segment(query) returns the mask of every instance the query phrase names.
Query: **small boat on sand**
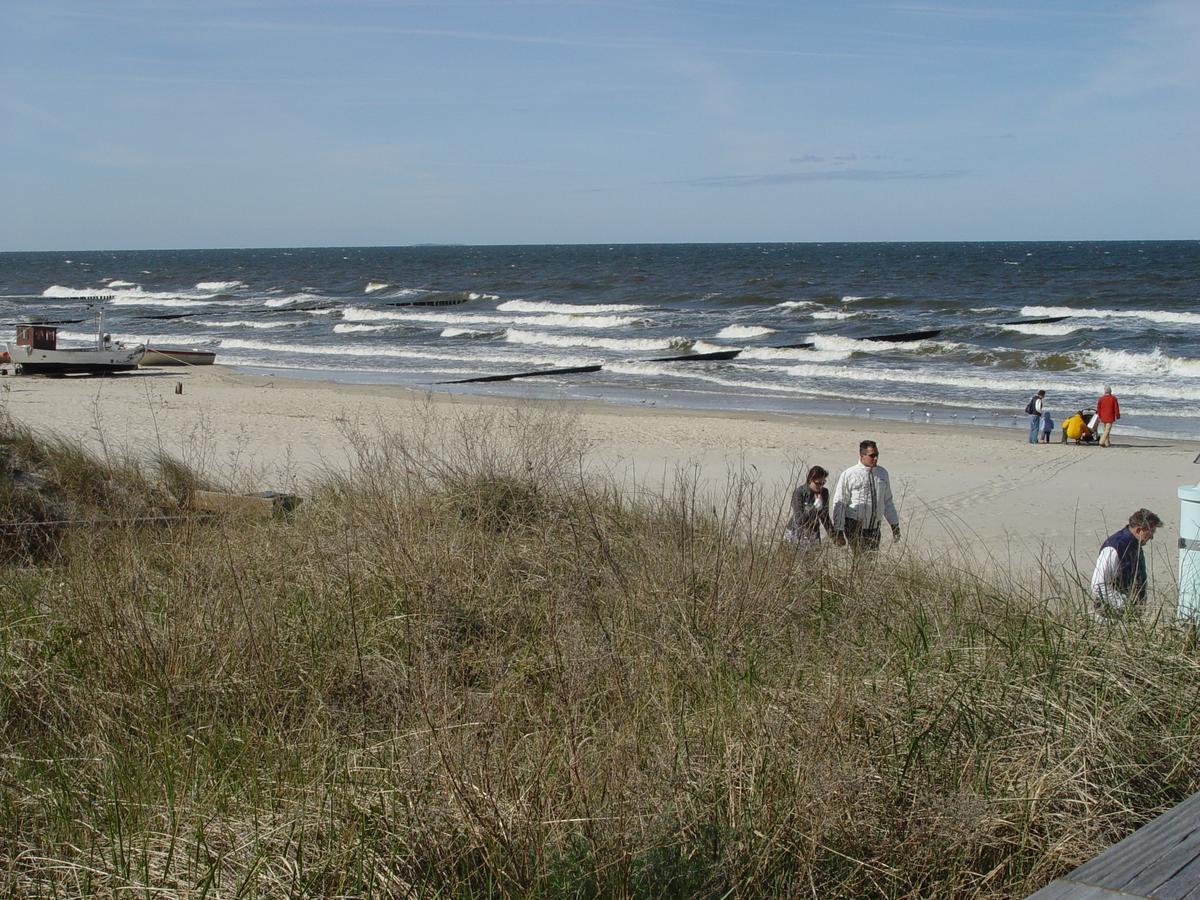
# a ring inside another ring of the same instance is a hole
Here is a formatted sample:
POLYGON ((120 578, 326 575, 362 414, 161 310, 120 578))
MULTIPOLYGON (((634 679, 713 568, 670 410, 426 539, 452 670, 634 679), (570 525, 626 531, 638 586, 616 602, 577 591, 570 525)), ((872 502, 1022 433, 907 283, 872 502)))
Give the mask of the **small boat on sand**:
POLYGON ((113 342, 110 335, 103 333, 103 311, 98 312, 96 338, 93 346, 58 347, 58 327, 31 323, 17 325, 15 341, 6 342, 7 355, 21 374, 65 375, 70 374, 106 374, 136 369, 142 359, 146 349, 144 344, 128 345, 122 342, 113 342))
POLYGON ((215 358, 215 351, 191 349, 160 347, 147 347, 141 362, 141 366, 197 366, 214 364, 215 358))

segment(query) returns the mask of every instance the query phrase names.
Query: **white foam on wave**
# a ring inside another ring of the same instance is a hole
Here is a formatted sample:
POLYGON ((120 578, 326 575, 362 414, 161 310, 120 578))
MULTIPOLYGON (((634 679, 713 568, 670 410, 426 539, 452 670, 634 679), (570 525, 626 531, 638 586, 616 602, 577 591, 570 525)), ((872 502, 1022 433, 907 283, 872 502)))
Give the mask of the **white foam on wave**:
POLYGON ((1073 325, 1067 324, 1041 323, 1037 324, 1005 325, 996 326, 1004 330, 1035 336, 1064 336, 1080 330, 1086 326, 1079 324, 1073 325))
POLYGON ((301 320, 261 321, 243 320, 226 321, 208 320, 197 320, 196 324, 207 327, 220 328, 227 328, 240 327, 263 330, 298 326, 308 324, 301 320))
POLYGON ((813 307, 818 305, 816 302, 807 300, 802 300, 798 301, 784 301, 776 304, 776 308, 793 309, 800 309, 813 307))
POLYGON ((348 333, 371 332, 389 330, 397 326, 387 325, 355 324, 339 323, 334 326, 333 333, 348 333))
POLYGON ((845 320, 861 315, 857 312, 831 311, 819 311, 812 313, 812 319, 825 320, 845 320))
POLYGON ((467 295, 467 299, 471 301, 480 300, 486 300, 493 301, 499 299, 498 295, 486 293, 474 292, 469 292, 467 295))
POLYGON ((840 298, 842 303, 855 303, 869 298, 866 296, 854 295, 845 295, 840 298))
POLYGON ((837 350, 833 349, 824 350, 796 348, 778 348, 762 347, 760 348, 748 348, 741 353, 738 358, 748 360, 788 360, 799 362, 823 363, 840 361, 850 358, 852 351, 848 349, 837 350))
POLYGON ((471 326, 476 325, 535 325, 600 329, 623 327, 643 321, 634 317, 606 316, 583 316, 552 314, 536 316, 499 316, 476 313, 422 312, 405 312, 371 309, 360 307, 349 307, 342 311, 343 319, 350 321, 402 321, 418 323, 471 326))
POLYGON ((504 301, 496 307, 498 311, 511 312, 554 313, 570 315, 616 313, 637 311, 645 307, 634 304, 567 304, 537 301, 518 300, 504 301))
POLYGON ((693 346, 692 340, 681 337, 671 337, 655 339, 622 339, 595 337, 573 334, 553 334, 542 332, 533 332, 510 329, 504 339, 511 343, 560 347, 583 347, 612 350, 620 352, 642 352, 676 350, 683 353, 693 346))
POLYGON ((123 292, 117 295, 110 301, 112 306, 148 306, 172 308, 181 308, 204 307, 214 305, 214 301, 192 299, 164 293, 150 293, 132 290, 123 292))
POLYGON ((749 339, 766 336, 775 333, 776 329, 763 326, 731 325, 724 328, 715 336, 721 339, 749 339))
POLYGON ((55 284, 45 289, 41 296, 48 298, 73 299, 91 296, 98 294, 107 294, 111 285, 101 288, 73 288, 55 284))
POLYGON ((221 350, 242 350, 286 354, 301 354, 306 356, 357 357, 372 357, 402 359, 413 359, 437 362, 462 362, 476 364, 493 363, 503 365, 566 367, 588 364, 594 361, 571 358, 536 356, 455 354, 442 351, 423 351, 418 349, 380 346, 370 347, 349 345, 291 344, 239 339, 222 339, 220 343, 221 350))
POLYGON ((197 283, 194 287, 198 290, 208 292, 227 292, 246 285, 240 280, 230 280, 228 281, 206 281, 197 283))
MULTIPOLYGON (((1029 379, 1029 371, 995 372, 978 376, 928 370, 912 370, 892 368, 800 364, 781 368, 786 375, 798 378, 860 381, 864 379, 892 384, 905 384, 967 389, 980 391, 985 397, 991 397, 1000 391, 1008 391, 1018 395, 1027 390, 1029 379)), ((1200 401, 1200 388, 1164 385, 1160 381, 1141 383, 1127 381, 1122 388, 1123 396, 1185 401, 1200 401)), ((1082 377, 1076 375, 1038 372, 1040 382, 1055 396, 1077 395, 1088 396, 1098 391, 1096 376, 1082 377)), ((980 399, 980 405, 988 405, 988 400, 980 399)))
POLYGON ((488 338, 503 335, 505 331, 491 331, 457 327, 446 327, 440 334, 441 337, 450 338, 488 338))
POLYGON ((1082 357, 1085 364, 1106 373, 1140 376, 1179 376, 1187 378, 1200 378, 1200 359, 1173 357, 1163 353, 1160 347, 1151 352, 1143 353, 1119 350, 1088 350, 1083 352, 1082 357))
POLYGON ((139 287, 139 285, 135 283, 118 279, 111 279, 108 283, 108 288, 128 288, 139 287))
POLYGON ((1115 310, 1111 309, 1031 306, 1026 306, 1021 309, 1021 315, 1033 317, 1050 316, 1071 316, 1085 318, 1142 319, 1162 324, 1200 325, 1200 313, 1151 310, 1115 310))
POLYGON ((369 294, 388 287, 390 283, 384 282, 379 282, 371 281, 364 287, 364 293, 369 294))
POLYGON ((272 308, 278 308, 304 302, 328 302, 328 298, 309 292, 301 292, 280 297, 272 297, 263 301, 263 305, 272 308))

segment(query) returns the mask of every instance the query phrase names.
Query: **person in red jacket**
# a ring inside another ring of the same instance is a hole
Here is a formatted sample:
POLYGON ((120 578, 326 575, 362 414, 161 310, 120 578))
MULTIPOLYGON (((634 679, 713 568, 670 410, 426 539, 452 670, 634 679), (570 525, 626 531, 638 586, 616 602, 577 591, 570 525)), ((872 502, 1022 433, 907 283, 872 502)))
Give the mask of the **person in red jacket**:
POLYGON ((1105 385, 1103 394, 1096 403, 1097 414, 1103 426, 1098 446, 1105 447, 1110 447, 1110 435, 1113 423, 1120 418, 1120 413, 1118 400, 1112 393, 1111 387, 1105 385))

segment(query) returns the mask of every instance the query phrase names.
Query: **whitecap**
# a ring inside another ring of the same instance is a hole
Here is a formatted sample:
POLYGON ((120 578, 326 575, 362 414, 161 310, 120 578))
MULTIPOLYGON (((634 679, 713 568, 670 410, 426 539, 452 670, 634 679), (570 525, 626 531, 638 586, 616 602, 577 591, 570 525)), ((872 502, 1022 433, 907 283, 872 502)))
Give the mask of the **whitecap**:
POLYGON ((1021 309, 1021 315, 1033 317, 1056 316, 1067 316, 1087 318, 1104 318, 1146 320, 1163 324, 1200 325, 1200 313, 1151 310, 1120 310, 1096 308, 1082 308, 1035 306, 1026 306, 1021 309))
POLYGON ((241 327, 255 329, 273 329, 308 324, 299 320, 277 321, 265 321, 239 320, 233 321, 199 320, 195 323, 204 327, 222 328, 228 328, 241 327))
POLYGON ((504 338, 511 343, 541 345, 557 347, 585 347, 623 352, 645 352, 675 350, 683 353, 691 348, 693 342, 685 338, 677 337, 654 339, 626 339, 604 338, 573 334, 552 334, 541 332, 533 332, 510 329, 504 338))
POLYGON ((724 328, 715 336, 721 339, 748 339, 766 336, 775 333, 776 329, 763 326, 731 325, 724 328))
POLYGON ((578 314, 595 314, 625 312, 630 312, 645 308, 641 305, 629 304, 588 304, 578 305, 547 302, 521 300, 504 301, 496 307, 498 311, 511 312, 554 313, 573 315, 578 314))
POLYGON ((390 283, 370 281, 364 289, 364 293, 369 294, 388 287, 390 283))
POLYGON ((194 287, 198 290, 208 292, 227 292, 245 286, 241 280, 230 280, 228 281, 206 281, 197 283, 194 287))
POLYGON ((264 305, 271 308, 277 308, 304 302, 327 302, 328 298, 309 292, 301 292, 280 297, 271 297, 262 302, 264 305))
POLYGON ((535 316, 500 316, 477 313, 425 312, 405 312, 354 307, 349 307, 341 312, 346 321, 400 321, 417 323, 472 326, 477 325, 537 325, 602 329, 623 327, 644 321, 633 317, 607 316, 581 316, 555 314, 535 316))
POLYGON ((1160 348, 1149 353, 1140 353, 1131 351, 1098 349, 1083 351, 1082 357, 1086 364, 1106 373, 1110 373, 1139 376, 1181 376, 1191 378, 1200 377, 1200 359, 1173 357, 1163 353, 1160 348))
POLYGON ((1010 331, 1035 336, 1064 336, 1080 330, 1085 326, 1078 324, 1035 323, 1035 324, 1001 325, 997 327, 1010 331))
POLYGON ((385 346, 358 346, 351 344, 295 344, 239 339, 222 339, 220 343, 221 350, 246 350, 262 352, 300 354, 305 356, 358 357, 371 357, 425 360, 439 362, 462 362, 476 364, 489 364, 556 367, 568 367, 595 362, 589 359, 538 356, 457 354, 443 350, 428 351, 405 347, 385 346))
POLYGON ((861 315, 857 312, 829 311, 819 311, 812 313, 812 319, 823 320, 845 320, 861 315))

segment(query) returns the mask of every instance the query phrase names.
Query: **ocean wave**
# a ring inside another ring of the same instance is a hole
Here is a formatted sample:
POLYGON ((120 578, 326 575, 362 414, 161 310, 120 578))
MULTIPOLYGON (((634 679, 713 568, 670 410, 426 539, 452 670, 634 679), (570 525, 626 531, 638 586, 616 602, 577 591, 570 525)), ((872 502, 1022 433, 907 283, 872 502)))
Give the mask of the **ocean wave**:
POLYGON ((482 330, 458 327, 447 327, 440 333, 440 337, 449 338, 484 339, 502 336, 506 333, 504 330, 494 331, 482 330))
POLYGON ((586 359, 542 356, 457 354, 442 350, 434 351, 382 346, 371 347, 350 345, 290 344, 240 339, 224 339, 219 342, 221 350, 242 350, 286 354, 299 354, 307 357, 316 356, 345 357, 372 357, 402 359, 415 359, 439 362, 453 362, 477 364, 493 364, 505 366, 523 366, 568 367, 592 363, 596 360, 586 359))
POLYGON ((387 325, 355 324, 339 323, 334 326, 333 332, 338 334, 347 333, 355 333, 391 330, 399 326, 387 325))
POLYGON ((435 324, 468 326, 477 325, 536 325, 599 329, 624 327, 645 321, 636 317, 567 315, 553 314, 534 316, 497 316, 480 313, 406 312, 370 309, 361 307, 349 307, 341 312, 345 321, 378 321, 385 320, 435 324))
POLYGON ((538 301, 510 300, 499 304, 496 310, 507 312, 554 313, 571 315, 580 314, 596 314, 626 312, 636 311, 645 308, 641 305, 629 304, 564 304, 538 301))
POLYGON ((1083 351, 1082 358, 1085 364, 1105 373, 1141 376, 1161 375, 1194 378, 1200 377, 1200 359, 1173 357, 1163 353, 1159 347, 1148 353, 1141 353, 1129 351, 1100 349, 1083 351))
POLYGON ((841 361, 851 357, 852 351, 848 349, 837 350, 833 349, 820 350, 816 349, 786 348, 758 347, 744 349, 738 358, 746 360, 790 360, 798 362, 808 362, 819 363, 841 361))
POLYGON ((826 351, 845 351, 878 353, 899 348, 908 349, 921 345, 922 341, 904 342, 896 342, 876 341, 864 338, 854 338, 835 335, 810 334, 807 339, 813 344, 815 349, 826 351))
POLYGON ((364 293, 369 294, 383 289, 389 287, 389 283, 385 282, 379 282, 371 281, 364 287, 364 293))
POLYGON ((784 301, 776 304, 776 308, 793 309, 800 309, 813 307, 820 305, 815 302, 808 300, 802 300, 798 301, 784 301))
POLYGON ((1065 336, 1087 327, 1081 324, 1069 325, 1071 324, 1042 323, 1038 324, 1001 325, 996 327, 1009 331, 1034 336, 1065 336))
MULTIPOLYGON (((894 384, 908 384, 981 391, 981 396, 974 402, 991 407, 990 399, 1003 391, 1019 399, 1029 391, 1030 374, 1026 369, 1011 373, 991 372, 983 376, 930 370, 908 370, 893 368, 801 364, 781 368, 790 377, 859 381, 865 380, 894 384)), ((1126 383, 1122 388, 1122 396, 1179 401, 1200 401, 1200 387, 1192 388, 1179 385, 1166 385, 1160 382, 1126 383)), ((1099 390, 1096 377, 1072 377, 1068 375, 1055 375, 1043 379, 1042 384, 1049 392, 1052 410, 1055 405, 1053 398, 1062 396, 1089 397, 1097 395, 1099 390)), ((1007 409, 1011 404, 1006 403, 996 408, 1007 409)))
POLYGON ((118 279, 111 279, 108 283, 108 288, 132 288, 139 287, 139 285, 135 283, 118 279))
POLYGON ((272 329, 299 326, 309 324, 301 320, 261 321, 242 320, 234 321, 197 320, 196 324, 207 327, 222 328, 244 327, 254 329, 272 329))
POLYGON ((730 325, 724 328, 715 336, 721 339, 749 339, 766 336, 775 333, 776 329, 763 326, 730 325))
POLYGON ((505 336, 507 342, 521 344, 542 345, 556 347, 584 347, 611 350, 619 352, 645 352, 672 351, 685 352, 692 348, 694 342, 688 338, 676 337, 656 339, 626 339, 591 337, 573 334, 552 334, 541 332, 532 332, 510 329, 505 336))
POLYGON ((498 300, 499 296, 494 294, 478 292, 468 292, 466 295, 467 300, 473 301, 478 300, 486 300, 491 301, 498 300))
POLYGON ((113 297, 109 304, 113 306, 147 306, 171 308, 182 308, 203 307, 215 305, 214 301, 193 299, 167 294, 146 293, 138 291, 127 291, 113 297))
POLYGON ((1021 315, 1034 317, 1051 316, 1069 316, 1087 318, 1142 319, 1162 324, 1200 325, 1200 313, 1151 310, 1121 310, 1090 308, 1055 307, 1041 306, 1026 306, 1021 308, 1021 315))
POLYGON ((42 296, 51 299, 81 299, 98 295, 111 298, 108 303, 113 306, 195 307, 212 305, 217 302, 208 297, 191 295, 187 292, 156 292, 146 291, 136 284, 124 287, 112 282, 102 288, 75 288, 59 285, 52 285, 43 291, 42 296))
POLYGON ((197 290, 207 292, 227 292, 245 286, 243 282, 239 280, 231 280, 227 281, 206 281, 197 283, 195 287, 197 290))
POLYGON ((314 293, 302 291, 297 293, 287 295, 280 297, 271 297, 263 301, 263 305, 270 308, 278 308, 306 302, 329 302, 329 298, 314 293))
POLYGON ((819 311, 811 314, 813 319, 820 320, 844 320, 859 316, 862 313, 856 312, 832 311, 819 311))
POLYGON ((42 297, 54 299, 76 299, 93 296, 99 294, 108 295, 112 286, 108 285, 103 288, 73 288, 55 284, 45 289, 42 293, 42 297))

